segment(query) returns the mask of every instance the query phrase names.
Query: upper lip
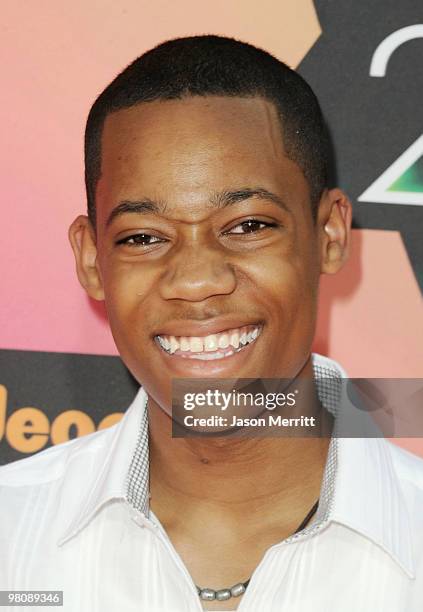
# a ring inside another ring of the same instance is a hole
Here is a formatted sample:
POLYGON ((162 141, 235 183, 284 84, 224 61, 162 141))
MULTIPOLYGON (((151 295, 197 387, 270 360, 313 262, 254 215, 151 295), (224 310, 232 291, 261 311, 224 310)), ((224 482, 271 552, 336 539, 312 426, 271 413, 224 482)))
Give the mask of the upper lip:
POLYGON ((250 320, 242 318, 238 316, 224 317, 209 319, 201 322, 189 320, 169 321, 160 328, 160 331, 155 332, 153 336, 164 336, 162 335, 182 337, 180 336, 193 337, 198 337, 205 336, 243 327, 249 325, 262 326, 262 320, 250 320))

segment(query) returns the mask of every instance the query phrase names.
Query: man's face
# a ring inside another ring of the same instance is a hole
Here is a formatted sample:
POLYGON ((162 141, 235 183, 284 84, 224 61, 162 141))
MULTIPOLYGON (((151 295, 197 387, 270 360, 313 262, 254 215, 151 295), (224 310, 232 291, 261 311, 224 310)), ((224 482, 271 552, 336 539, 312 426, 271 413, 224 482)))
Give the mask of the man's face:
POLYGON ((294 377, 308 360, 315 327, 317 293, 321 262, 319 231, 312 218, 308 184, 299 167, 285 156, 278 117, 274 105, 260 98, 192 97, 181 100, 150 102, 116 112, 106 118, 102 140, 102 170, 97 189, 97 268, 113 335, 123 361, 153 399, 162 405, 168 402, 171 378, 178 377, 252 378, 254 377, 294 377), (121 213, 108 220, 118 205, 121 213))

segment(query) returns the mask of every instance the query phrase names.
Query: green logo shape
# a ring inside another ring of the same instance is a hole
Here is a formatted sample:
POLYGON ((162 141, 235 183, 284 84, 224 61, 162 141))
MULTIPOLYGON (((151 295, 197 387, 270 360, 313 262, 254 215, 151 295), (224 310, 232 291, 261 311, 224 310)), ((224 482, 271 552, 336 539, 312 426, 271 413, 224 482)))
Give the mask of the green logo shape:
POLYGON ((416 161, 389 186, 388 191, 393 192, 410 192, 423 193, 423 156, 416 161))
POLYGON ((389 203, 393 204, 414 205, 423 206, 423 133, 417 139, 394 160, 358 198, 359 202, 389 203))

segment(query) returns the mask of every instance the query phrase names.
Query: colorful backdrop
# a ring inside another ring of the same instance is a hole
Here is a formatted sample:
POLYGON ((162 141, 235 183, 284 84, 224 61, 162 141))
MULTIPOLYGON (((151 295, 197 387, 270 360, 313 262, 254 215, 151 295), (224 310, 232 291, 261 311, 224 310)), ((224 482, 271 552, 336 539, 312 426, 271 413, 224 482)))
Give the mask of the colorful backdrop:
MULTIPOLYGON (((21 2, 3 0, 1 17, 2 83, 2 146, 0 150, 2 213, 0 249, 1 283, 0 334, 0 463, 5 463, 115 422, 132 399, 137 386, 118 358, 102 305, 89 300, 78 284, 66 232, 75 215, 86 210, 83 180, 83 135, 86 116, 95 97, 114 76, 134 58, 161 41, 178 36, 211 33, 234 36, 267 49, 304 75, 318 94, 331 131, 337 161, 333 179, 350 194, 354 205, 353 251, 350 262, 338 277, 323 277, 315 349, 340 361, 351 376, 423 378, 423 323, 421 303, 423 280, 422 228, 423 174, 422 96, 423 14, 416 0, 331 1, 289 0, 215 0, 208 2, 156 0, 90 0, 21 2)), ((398 442, 423 456, 423 440, 411 439, 398 442)))

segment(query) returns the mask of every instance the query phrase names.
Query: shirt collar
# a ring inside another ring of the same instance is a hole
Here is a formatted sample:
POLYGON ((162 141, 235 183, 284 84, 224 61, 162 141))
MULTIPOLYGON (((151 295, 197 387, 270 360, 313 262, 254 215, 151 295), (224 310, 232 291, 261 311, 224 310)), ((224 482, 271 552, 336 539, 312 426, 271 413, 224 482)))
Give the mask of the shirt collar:
MULTIPOLYGON (((393 465, 389 442, 380 438, 335 438, 331 439, 322 485, 319 506, 315 519, 310 527, 289 538, 287 542, 310 536, 332 522, 340 523, 369 539, 384 549, 410 577, 414 577, 410 518, 401 485, 393 465)), ((63 492, 63 507, 66 516, 66 496, 74 497, 78 490, 78 501, 69 506, 74 508, 58 545, 62 545, 82 530, 105 504, 112 500, 126 501, 149 518, 148 457, 148 443, 147 394, 141 387, 121 421, 111 429, 93 435, 105 436, 95 448, 95 466, 89 476, 77 490, 73 479, 69 478, 69 487, 64 481, 63 492)), ((317 389, 322 403, 331 413, 336 410, 332 384, 329 389, 325 384, 329 379, 339 379, 348 377, 341 366, 329 358, 313 354, 312 360, 317 389)))
POLYGON ((79 533, 105 504, 113 500, 127 501, 136 506, 148 517, 148 448, 147 395, 142 386, 119 423, 105 430, 92 435, 90 449, 94 454, 90 470, 89 458, 85 459, 87 463, 86 476, 77 483, 71 474, 65 473, 61 497, 61 505, 66 526, 64 531, 57 543, 61 545, 79 533), (133 482, 137 471, 137 484, 128 487, 128 481, 131 474, 133 482))
POLYGON ((410 578, 415 578, 415 567, 412 549, 412 531, 409 511, 402 487, 394 466, 389 442, 382 438, 338 438, 337 442, 338 466, 335 480, 333 502, 330 514, 330 520, 343 524, 368 538, 385 550, 397 562, 410 578))

